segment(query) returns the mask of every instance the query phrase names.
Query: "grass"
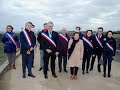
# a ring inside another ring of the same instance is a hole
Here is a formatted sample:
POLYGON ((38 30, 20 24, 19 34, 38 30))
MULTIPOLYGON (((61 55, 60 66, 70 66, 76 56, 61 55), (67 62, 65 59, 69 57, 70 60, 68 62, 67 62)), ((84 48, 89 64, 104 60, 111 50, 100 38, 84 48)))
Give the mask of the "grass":
POLYGON ((120 38, 120 34, 113 34, 113 37, 118 38, 120 38))
POLYGON ((5 53, 4 52, 4 46, 2 42, 0 40, 0 65, 4 63, 7 59, 7 57, 5 53))

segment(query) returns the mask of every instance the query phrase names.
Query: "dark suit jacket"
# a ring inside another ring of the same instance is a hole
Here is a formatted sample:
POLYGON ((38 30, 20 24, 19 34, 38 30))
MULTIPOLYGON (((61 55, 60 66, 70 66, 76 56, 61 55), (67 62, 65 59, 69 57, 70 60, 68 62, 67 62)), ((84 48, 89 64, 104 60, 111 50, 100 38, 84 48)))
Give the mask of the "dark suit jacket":
POLYGON ((44 48, 44 41, 43 43, 44 39, 41 35, 41 34, 46 31, 43 30, 41 31, 40 31, 38 35, 37 40, 39 42, 40 46, 40 50, 43 50, 44 48))
MULTIPOLYGON (((95 34, 93 37, 94 50, 95 53, 102 53, 103 52, 103 48, 100 46, 95 37, 95 34)), ((100 39, 101 43, 103 44, 105 36, 103 34, 100 39)), ((96 33, 96 35, 97 35, 97 34, 96 33)))
MULTIPOLYGON (((55 42, 56 46, 55 48, 46 38, 44 38, 43 43, 44 46, 43 49, 45 52, 47 48, 48 49, 52 50, 52 53, 59 52, 59 44, 58 33, 54 31, 52 31, 52 40, 55 42)), ((45 31, 47 32, 43 32, 49 36, 48 31, 45 31)))
MULTIPOLYGON (((31 40, 32 44, 30 47, 29 45, 23 31, 20 32, 20 36, 21 48, 21 53, 20 51, 21 54, 26 53, 27 53, 28 49, 29 51, 31 47, 33 47, 33 49, 36 44, 36 38, 34 34, 34 32, 30 31, 26 29, 25 29, 27 32, 31 40)), ((34 49, 33 51, 30 53, 34 53, 34 49)))
POLYGON ((67 56, 68 43, 70 39, 68 35, 66 33, 66 39, 67 37, 68 41, 67 43, 60 35, 59 37, 59 41, 60 47, 59 50, 60 48, 59 52, 60 50, 59 56, 67 56))

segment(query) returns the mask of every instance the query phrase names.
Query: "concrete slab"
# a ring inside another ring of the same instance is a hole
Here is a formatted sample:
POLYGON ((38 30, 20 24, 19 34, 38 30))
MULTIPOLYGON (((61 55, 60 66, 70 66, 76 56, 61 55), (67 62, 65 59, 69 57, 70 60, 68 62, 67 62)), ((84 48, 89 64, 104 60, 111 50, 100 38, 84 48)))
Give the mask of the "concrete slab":
MULTIPOLYGON (((17 69, 15 70, 11 70, 7 72, 6 73, 2 78, 0 81, 0 90, 120 90, 120 72, 119 67, 120 69, 120 63, 115 61, 113 61, 112 66, 112 74, 111 78, 103 78, 103 73, 99 73, 97 72, 97 68, 96 63, 94 70, 88 74, 82 75, 82 72, 81 67, 80 67, 78 75, 78 80, 70 80, 70 72, 66 74, 67 73, 61 72, 63 73, 58 73, 58 69, 57 60, 56 58, 56 72, 58 76, 58 78, 56 79, 53 78, 50 71, 49 72, 49 78, 48 80, 44 79, 44 76, 42 71, 38 71, 39 67, 39 58, 40 60, 39 50, 37 50, 35 57, 35 68, 33 68, 33 74, 36 75, 36 78, 32 78, 28 77, 25 79, 22 78, 22 65, 21 56, 18 58, 16 63, 17 69)), ((69 67, 68 70, 69 72, 69 67)))

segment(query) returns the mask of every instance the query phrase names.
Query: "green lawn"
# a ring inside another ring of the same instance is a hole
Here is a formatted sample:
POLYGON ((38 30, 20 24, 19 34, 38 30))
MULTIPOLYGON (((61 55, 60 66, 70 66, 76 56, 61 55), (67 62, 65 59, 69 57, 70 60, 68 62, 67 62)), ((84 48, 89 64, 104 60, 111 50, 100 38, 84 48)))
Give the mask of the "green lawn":
POLYGON ((6 55, 3 50, 4 48, 3 49, 3 44, 0 40, 0 65, 6 61, 7 59, 6 55))
POLYGON ((113 34, 113 37, 118 38, 120 38, 120 34, 113 34))

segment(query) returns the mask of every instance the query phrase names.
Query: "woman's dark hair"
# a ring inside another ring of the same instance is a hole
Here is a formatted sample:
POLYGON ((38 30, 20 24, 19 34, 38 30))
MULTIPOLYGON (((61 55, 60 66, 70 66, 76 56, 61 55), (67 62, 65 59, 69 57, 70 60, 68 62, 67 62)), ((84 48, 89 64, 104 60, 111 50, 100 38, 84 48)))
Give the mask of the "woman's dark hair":
POLYGON ((75 36, 75 34, 79 34, 79 32, 76 32, 72 35, 75 36))
POLYGON ((102 29, 103 32, 103 27, 99 27, 98 29, 102 29))
POLYGON ((76 27, 76 29, 79 28, 80 31, 82 29, 79 27, 76 27))
POLYGON ((9 26, 12 30, 10 31, 12 32, 14 28, 13 27, 12 25, 7 25, 6 30, 9 26))
POLYGON ((106 38, 109 32, 111 32, 113 36, 113 33, 110 29, 106 34, 106 38))

